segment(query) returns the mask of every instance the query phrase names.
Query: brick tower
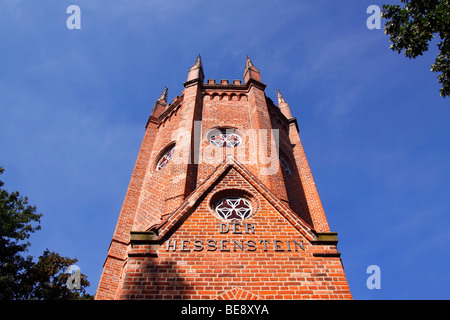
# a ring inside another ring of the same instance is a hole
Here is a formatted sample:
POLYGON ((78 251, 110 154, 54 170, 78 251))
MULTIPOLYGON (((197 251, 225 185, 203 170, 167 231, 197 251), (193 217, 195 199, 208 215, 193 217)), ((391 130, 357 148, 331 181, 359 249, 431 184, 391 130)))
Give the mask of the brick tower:
POLYGON ((239 80, 205 80, 200 55, 193 66, 189 69, 183 92, 168 104, 166 88, 156 102, 147 122, 145 133, 115 231, 108 252, 95 299, 352 299, 337 247, 337 234, 330 231, 299 136, 298 125, 281 93, 277 90, 277 106, 265 94, 266 85, 261 82, 260 72, 247 56, 243 83, 239 80))

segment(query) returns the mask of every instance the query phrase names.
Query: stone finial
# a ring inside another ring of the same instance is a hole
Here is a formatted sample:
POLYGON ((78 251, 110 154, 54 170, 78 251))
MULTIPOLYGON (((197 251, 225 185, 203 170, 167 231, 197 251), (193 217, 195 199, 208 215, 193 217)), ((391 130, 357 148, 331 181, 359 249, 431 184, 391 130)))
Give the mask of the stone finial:
POLYGON ((167 85, 164 90, 161 94, 159 98, 158 97, 158 101, 165 101, 163 102, 167 103, 168 91, 167 85))
POLYGON ((198 55, 196 60, 193 66, 189 69, 188 74, 187 80, 188 82, 192 80, 198 80, 201 82, 203 82, 204 76, 202 63, 200 54, 198 55))
POLYGON ((259 71, 254 65, 250 59, 249 56, 246 56, 246 62, 244 74, 244 80, 246 84, 250 79, 251 79, 261 82, 260 72, 259 71))
POLYGON ((249 57, 250 56, 246 56, 246 69, 247 69, 253 66, 253 64, 249 57))
POLYGON ((197 57, 197 58, 193 66, 194 67, 198 67, 202 66, 201 58, 200 53, 197 57))
POLYGON ((277 98, 278 106, 281 111, 287 119, 293 119, 289 104, 286 101, 282 95, 279 89, 277 89, 277 98))
POLYGON ((277 91, 277 97, 278 105, 279 107, 282 103, 286 103, 286 102, 279 89, 275 90, 277 91))

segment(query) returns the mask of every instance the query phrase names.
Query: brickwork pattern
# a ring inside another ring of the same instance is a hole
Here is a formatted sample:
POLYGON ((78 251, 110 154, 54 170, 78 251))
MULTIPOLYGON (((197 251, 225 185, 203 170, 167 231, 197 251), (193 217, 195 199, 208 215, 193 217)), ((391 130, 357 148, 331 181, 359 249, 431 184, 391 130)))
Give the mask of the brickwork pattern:
POLYGON ((96 299, 352 299, 337 247, 337 241, 320 241, 320 233, 329 233, 330 229, 300 140, 297 123, 290 113, 289 105, 284 102, 282 110, 266 97, 259 71, 248 59, 244 76, 245 82, 222 80, 217 84, 214 79, 203 83, 203 71, 200 56, 189 71, 184 91, 169 104, 163 99, 158 100, 149 118, 141 147, 103 268, 96 299), (235 231, 229 224, 229 232, 221 232, 220 225, 223 221, 214 213, 213 202, 222 194, 244 196, 250 201, 255 212, 235 231), (210 144, 207 138, 208 132, 216 128, 232 128, 237 130, 243 139, 242 145, 232 148, 219 148, 210 144), (162 170, 155 170, 157 161, 171 146, 175 146, 174 156, 162 170), (279 151, 292 169, 289 174, 282 170, 279 163, 279 151), (140 232, 149 239, 142 242, 131 239, 131 232, 140 232))
POLYGON ((211 211, 208 195, 200 204, 169 238, 157 250, 157 257, 144 256, 148 249, 145 245, 135 245, 133 252, 142 252, 142 257, 137 254, 129 259, 121 299, 215 299, 232 289, 238 288, 262 299, 347 299, 351 297, 339 257, 319 257, 314 254, 325 251, 337 253, 335 245, 315 246, 280 214, 271 204, 234 170, 230 170, 226 176, 215 186, 213 190, 227 190, 232 182, 235 188, 246 190, 258 198, 259 206, 258 212, 244 223, 252 224, 255 229, 247 230, 243 225, 234 232, 220 233, 219 225, 221 221, 211 211), (293 240, 303 244, 304 250, 294 245, 293 240), (204 247, 200 251, 200 244, 204 247))

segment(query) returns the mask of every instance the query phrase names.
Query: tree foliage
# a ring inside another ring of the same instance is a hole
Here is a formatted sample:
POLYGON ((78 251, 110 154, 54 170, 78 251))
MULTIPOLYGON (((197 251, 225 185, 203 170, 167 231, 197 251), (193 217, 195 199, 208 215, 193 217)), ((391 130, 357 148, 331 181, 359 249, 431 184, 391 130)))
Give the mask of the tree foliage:
POLYGON ((440 94, 443 98, 450 95, 450 42, 449 38, 450 32, 450 0, 400 0, 405 4, 402 8, 400 5, 384 5, 382 15, 387 20, 385 26, 385 33, 389 35, 392 43, 390 47, 393 51, 400 53, 404 53, 407 58, 415 58, 422 54, 429 49, 429 45, 433 38, 439 36, 439 41, 437 45, 439 52, 434 64, 431 67, 431 71, 440 73, 437 78, 441 85, 440 94))
POLYGON ((86 293, 85 288, 89 286, 89 283, 85 275, 81 274, 81 286, 80 290, 69 290, 66 285, 68 279, 70 274, 66 272, 67 268, 77 262, 77 259, 72 259, 67 257, 63 257, 56 253, 46 249, 44 252, 30 270, 29 287, 29 294, 32 299, 45 300, 70 300, 91 299, 92 297, 86 293))
MULTIPOLYGON (((67 288, 66 283, 68 278, 67 267, 78 261, 67 257, 62 257, 57 253, 45 250, 35 263, 32 256, 25 254, 30 246, 29 238, 31 234, 41 229, 39 222, 43 214, 37 213, 37 208, 28 204, 28 198, 20 195, 18 191, 10 192, 3 188, 4 184, 0 179, 0 300, 10 300, 33 299, 45 300, 50 299, 89 299, 93 298, 84 291, 90 285, 85 276, 81 274, 81 291, 72 291, 67 288)), ((0 175, 5 171, 0 167, 0 175)))

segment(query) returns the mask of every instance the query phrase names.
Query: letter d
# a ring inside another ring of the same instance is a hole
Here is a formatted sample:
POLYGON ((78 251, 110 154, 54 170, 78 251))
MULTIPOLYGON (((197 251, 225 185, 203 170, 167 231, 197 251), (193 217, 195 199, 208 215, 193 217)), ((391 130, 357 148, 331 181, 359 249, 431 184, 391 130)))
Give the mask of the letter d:
POLYGON ((220 223, 219 230, 219 231, 221 234, 228 233, 229 229, 229 226, 225 223, 220 223))

